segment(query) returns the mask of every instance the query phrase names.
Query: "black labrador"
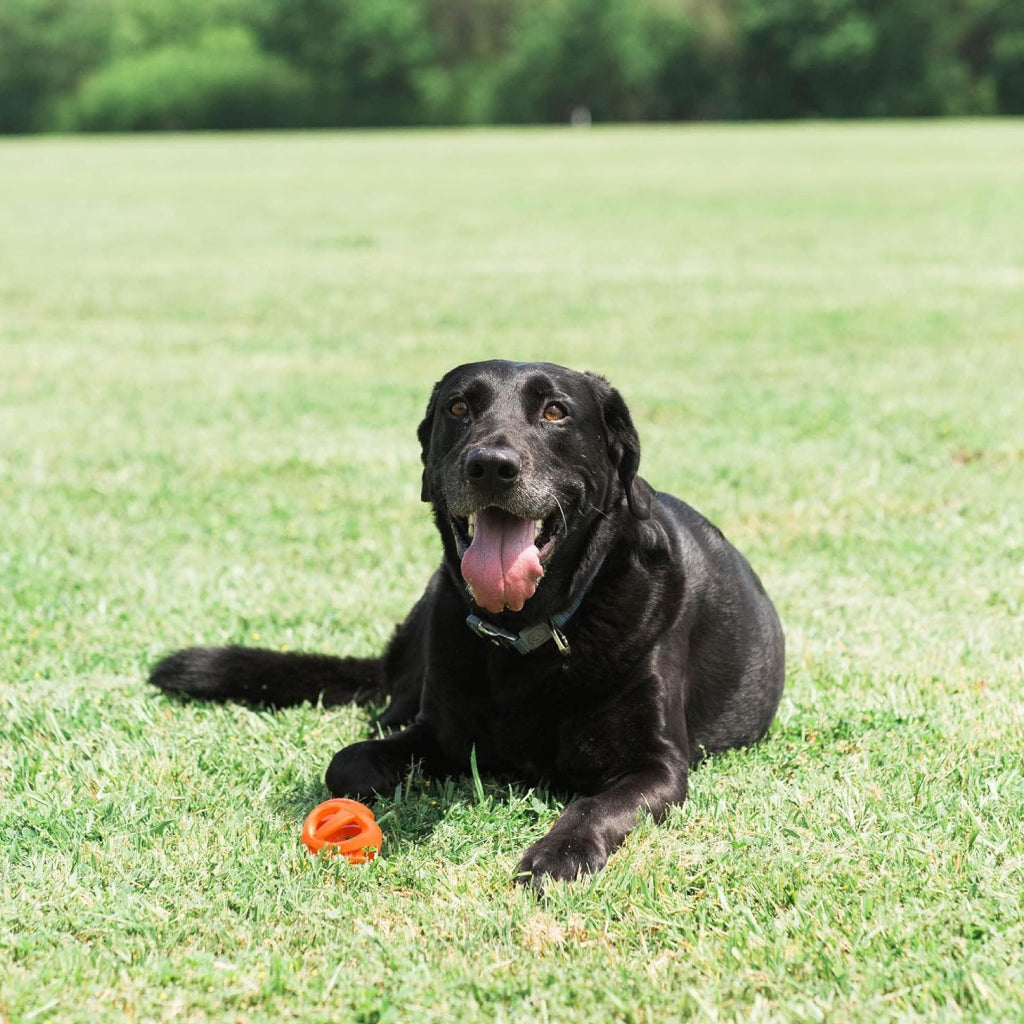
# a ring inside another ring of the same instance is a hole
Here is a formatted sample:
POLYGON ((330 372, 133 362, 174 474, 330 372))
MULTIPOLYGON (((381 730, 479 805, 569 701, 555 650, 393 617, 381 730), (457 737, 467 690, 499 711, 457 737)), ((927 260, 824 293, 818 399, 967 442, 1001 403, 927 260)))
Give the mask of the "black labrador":
POLYGON ((151 681, 162 689, 210 699, 234 699, 278 706, 306 701, 391 700, 379 722, 391 733, 346 747, 334 756, 325 777, 332 793, 362 798, 391 793, 414 762, 434 776, 467 772, 474 748, 479 770, 582 793, 520 860, 517 878, 540 889, 547 879, 573 879, 602 867, 644 810, 658 819, 687 796, 688 767, 709 754, 753 743, 763 737, 773 718, 784 682, 784 638, 774 607, 746 560, 707 519, 672 495, 654 491, 638 474, 639 440, 623 398, 602 377, 549 364, 490 361, 458 366, 436 385, 418 432, 423 462, 422 499, 432 504, 444 551, 441 565, 380 659, 339 658, 233 647, 187 649, 167 657, 152 670, 151 681))

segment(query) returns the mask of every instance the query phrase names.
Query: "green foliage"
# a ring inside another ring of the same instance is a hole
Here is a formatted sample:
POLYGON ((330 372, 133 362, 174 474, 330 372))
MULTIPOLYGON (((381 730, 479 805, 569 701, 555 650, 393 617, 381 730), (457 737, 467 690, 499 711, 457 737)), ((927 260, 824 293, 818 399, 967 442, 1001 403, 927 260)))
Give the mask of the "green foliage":
POLYGON ((645 6, 635 4, 630 0, 608 0, 600 4, 587 0, 544 0, 532 5, 526 5, 513 33, 506 67, 496 94, 496 106, 506 119, 514 121, 567 121, 575 108, 586 107, 599 119, 639 120, 650 116, 650 103, 658 69, 658 53, 650 38, 652 29, 645 6))
POLYGON ((73 130, 109 131, 260 128, 301 125, 309 119, 310 87, 306 77, 278 57, 261 52, 240 28, 210 32, 194 46, 164 45, 116 60, 89 77, 60 113, 60 126, 73 130))
POLYGON ((658 116, 670 119, 718 119, 743 115, 739 105, 740 59, 743 48, 738 22, 734 16, 732 0, 667 0, 656 8, 656 40, 663 54, 657 79, 658 116))
POLYGON ((252 33, 266 22, 276 8, 278 0, 173 0, 106 0, 114 7, 114 54, 118 57, 168 45, 194 46, 201 43, 211 30, 226 27, 240 27, 252 33))
POLYGON ((905 116, 950 113, 952 107, 970 106, 962 100, 965 87, 962 64, 953 47, 943 49, 945 20, 937 16, 934 0, 903 0, 895 5, 884 0, 779 0, 768 5, 760 0, 742 0, 741 26, 745 44, 741 85, 744 109, 759 117, 800 116, 905 116))
POLYGON ((986 114, 1024 111, 1024 8, 1015 0, 374 0, 90 0, 9 0, 0 7, 0 132, 74 126, 77 93, 86 92, 81 109, 118 108, 117 118, 104 113, 97 123, 200 127, 251 116, 251 124, 363 125, 504 122, 563 122, 577 110, 603 121, 715 118, 841 117, 986 114), (153 93, 174 65, 195 79, 187 101, 181 96, 168 116, 153 109, 153 93), (230 29, 256 42, 246 57, 232 51, 224 76, 215 75, 208 36, 230 29), (227 77, 250 83, 269 109, 223 99, 227 77), (135 83, 147 93, 131 117, 129 92, 135 83), (232 115, 209 114, 227 105, 232 115))
POLYGON ((428 65, 433 47, 425 25, 423 4, 414 0, 279 0, 264 30, 264 43, 271 51, 282 54, 309 74, 313 85, 314 123, 329 125, 413 124, 422 117, 416 76, 428 65))
POLYGON ((432 123, 467 124, 484 123, 500 119, 495 100, 495 92, 506 70, 513 26, 523 10, 524 0, 427 0, 426 19, 433 45, 433 62, 418 73, 417 84, 425 120, 432 123))
POLYGON ((699 7, 694 3, 634 2, 630 0, 546 0, 522 4, 511 26, 502 63, 493 77, 493 115, 496 120, 526 122, 567 121, 575 110, 583 108, 596 120, 647 120, 732 114, 730 69, 735 67, 734 40, 725 26, 724 8, 714 0, 699 7))
POLYGON ((976 0, 977 9, 972 23, 975 57, 980 73, 988 72, 991 78, 997 109, 1009 113, 1024 114, 1024 6, 1011 0, 976 0))
POLYGON ((992 73, 995 84, 999 109, 1007 113, 1024 114, 1024 28, 1003 33, 994 41, 992 50, 993 64, 992 73))
POLYGON ((4 0, 0 5, 0 133, 21 132, 41 129, 51 125, 52 103, 76 89, 83 75, 104 63, 110 53, 114 21, 113 10, 105 3, 74 3, 70 0, 4 0))
POLYGON ((0 8, 0 132, 54 128, 265 127, 275 125, 371 125, 565 122, 575 111, 601 122, 717 118, 862 117, 1024 113, 1024 8, 1015 0, 374 0, 92 0, 8 0, 0 8), (232 33, 247 41, 245 46, 223 46, 232 33))

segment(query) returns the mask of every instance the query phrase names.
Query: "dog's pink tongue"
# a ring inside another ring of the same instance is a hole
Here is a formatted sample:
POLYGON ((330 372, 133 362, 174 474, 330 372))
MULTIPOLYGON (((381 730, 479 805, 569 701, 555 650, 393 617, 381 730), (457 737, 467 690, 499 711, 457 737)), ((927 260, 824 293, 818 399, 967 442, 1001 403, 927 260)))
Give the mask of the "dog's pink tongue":
POLYGON ((475 603, 493 613, 499 613, 507 607, 518 612, 533 594, 543 573, 538 550, 534 542, 534 522, 491 509, 476 513, 473 540, 461 561, 461 573, 472 590, 475 603))

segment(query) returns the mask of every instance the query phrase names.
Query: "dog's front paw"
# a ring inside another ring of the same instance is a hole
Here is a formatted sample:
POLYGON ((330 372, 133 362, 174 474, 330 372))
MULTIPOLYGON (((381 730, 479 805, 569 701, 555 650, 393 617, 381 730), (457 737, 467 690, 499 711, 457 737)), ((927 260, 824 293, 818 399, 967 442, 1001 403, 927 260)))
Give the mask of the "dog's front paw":
POLYGON ((607 862, 608 854, 603 845, 592 836, 578 832, 560 835, 553 831, 527 849, 520 862, 516 874, 516 882, 531 887, 538 892, 542 892, 546 881, 573 881, 585 875, 598 872, 607 862))
POLYGON ((379 750, 380 741, 369 740, 356 743, 344 748, 335 754, 326 772, 325 781, 328 788, 334 796, 367 799, 375 795, 391 795, 402 775, 379 750))

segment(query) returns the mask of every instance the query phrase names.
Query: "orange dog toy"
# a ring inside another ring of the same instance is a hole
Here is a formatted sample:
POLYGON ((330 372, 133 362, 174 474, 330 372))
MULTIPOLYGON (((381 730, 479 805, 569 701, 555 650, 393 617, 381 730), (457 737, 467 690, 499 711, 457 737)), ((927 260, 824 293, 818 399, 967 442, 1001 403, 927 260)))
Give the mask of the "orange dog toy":
POLYGON ((308 816, 302 829, 302 841, 312 853, 316 854, 323 850, 329 855, 340 854, 353 863, 361 863, 373 859, 379 851, 382 843, 382 832, 370 809, 357 801, 337 797, 320 804, 308 816))

